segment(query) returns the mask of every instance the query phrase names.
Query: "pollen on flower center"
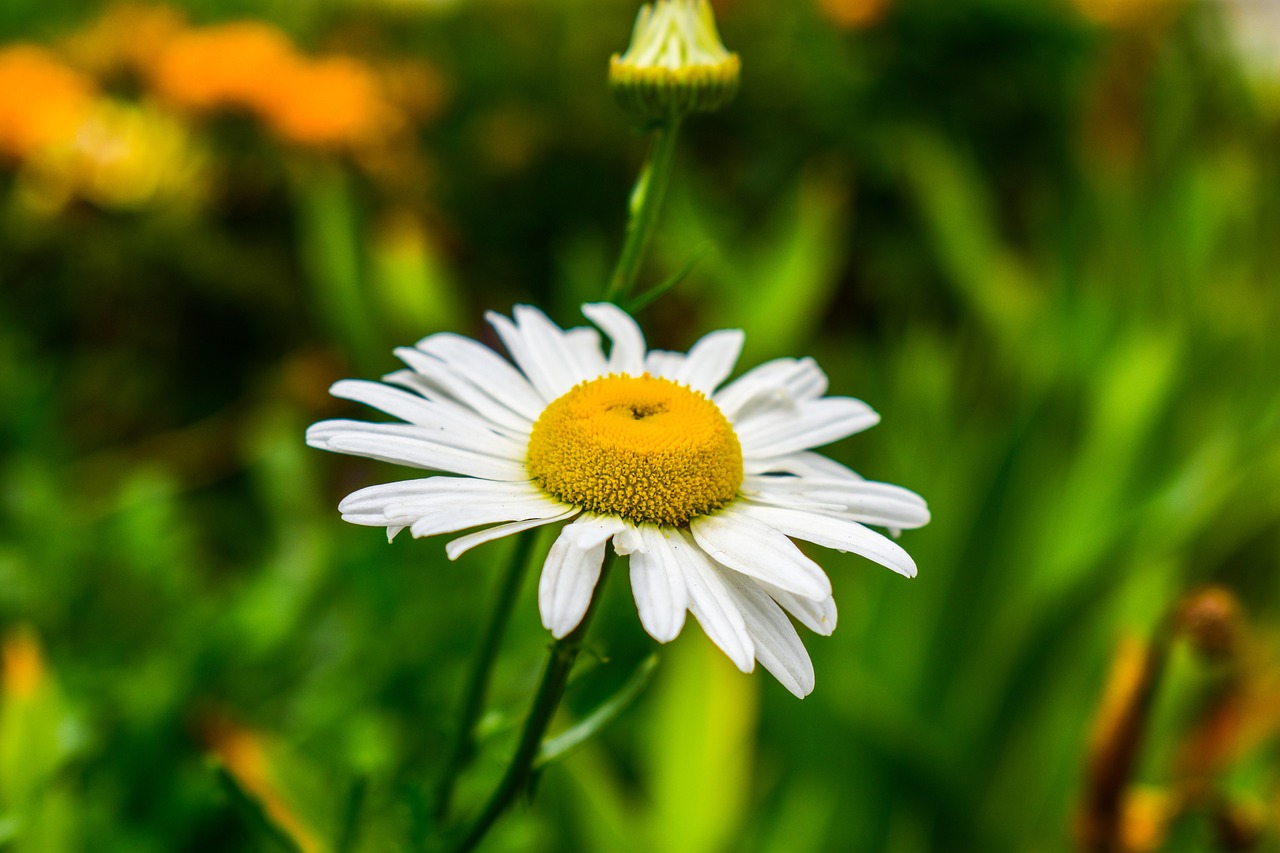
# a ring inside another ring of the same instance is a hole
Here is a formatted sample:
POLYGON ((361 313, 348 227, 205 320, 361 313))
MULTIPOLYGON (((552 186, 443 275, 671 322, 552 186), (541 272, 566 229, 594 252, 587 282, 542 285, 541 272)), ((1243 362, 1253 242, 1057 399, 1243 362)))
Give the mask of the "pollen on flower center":
POLYGON ((636 377, 612 375, 584 382, 550 404, 534 425, 528 448, 527 467, 534 480, 553 497, 597 513, 622 517, 637 522, 681 527, 692 518, 718 510, 734 498, 743 480, 742 452, 736 434, 716 405, 700 393, 679 384, 647 375, 636 377))

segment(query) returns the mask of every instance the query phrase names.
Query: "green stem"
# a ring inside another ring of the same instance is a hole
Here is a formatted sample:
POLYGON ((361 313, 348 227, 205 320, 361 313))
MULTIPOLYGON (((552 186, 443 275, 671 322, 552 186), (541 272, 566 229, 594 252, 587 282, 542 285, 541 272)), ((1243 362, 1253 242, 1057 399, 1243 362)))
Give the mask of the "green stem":
POLYGON ((468 853, 480 843, 496 821, 527 786, 546 731, 563 695, 569 676, 598 603, 614 557, 612 552, 608 551, 603 563, 600 576, 588 609, 579 625, 569 634, 553 644, 532 706, 524 725, 516 751, 500 783, 465 835, 452 849, 452 853, 468 853))
POLYGON ((519 533, 505 573, 501 580, 493 610, 470 674, 453 746, 436 794, 433 811, 437 825, 441 825, 447 816, 458 777, 474 755, 475 743, 475 727, 482 712, 499 646, 514 607, 538 531, 535 529, 519 533))
POLYGON ((625 243, 605 296, 606 300, 616 302, 626 297, 633 286, 642 258, 653 233, 672 168, 681 119, 675 115, 658 126, 649 157, 633 191, 625 243))

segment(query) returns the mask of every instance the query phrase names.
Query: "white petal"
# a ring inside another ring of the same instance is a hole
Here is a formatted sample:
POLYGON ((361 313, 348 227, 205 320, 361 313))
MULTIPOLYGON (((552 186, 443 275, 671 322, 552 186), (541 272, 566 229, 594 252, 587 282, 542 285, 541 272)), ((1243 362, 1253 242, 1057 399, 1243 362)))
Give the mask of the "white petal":
POLYGON ((779 605, 752 580, 741 577, 733 577, 731 573, 724 573, 725 580, 735 594, 737 607, 741 612, 753 642, 755 658, 785 687, 799 698, 803 698, 813 691, 815 677, 812 662, 797 632, 779 605))
POLYGON ((313 447, 414 467, 458 474, 490 480, 523 481, 529 479, 523 463, 477 450, 454 447, 408 432, 416 428, 411 425, 391 424, 371 424, 354 421, 326 421, 311 426, 307 432, 307 443, 313 447))
POLYGON ((929 523, 930 515, 926 502, 913 491, 891 484, 861 480, 765 475, 748 475, 744 480, 743 493, 753 502, 801 510, 811 510, 863 523, 898 529, 913 529, 929 523))
POLYGON ((678 636, 684 624, 689 598, 675 550, 687 546, 678 531, 661 529, 651 525, 643 525, 637 529, 645 545, 645 551, 632 553, 630 560, 630 577, 634 596, 641 621, 647 632, 660 643, 666 643, 678 636))
POLYGON ((741 352, 745 337, 741 330, 719 330, 706 335, 691 348, 685 360, 674 377, 674 381, 682 383, 709 396, 731 373, 741 352))
POLYGON ((583 306, 582 312, 612 340, 612 347, 608 358, 607 371, 613 373, 638 376, 645 372, 645 340, 639 326, 631 316, 621 309, 609 303, 591 303, 583 306))
POLYGON ((427 389, 427 395, 433 399, 443 396, 458 402, 485 420, 502 426, 508 429, 521 431, 527 435, 532 427, 533 420, 516 411, 504 402, 496 399, 485 389, 477 387, 466 377, 444 362, 415 348, 398 346, 394 351, 397 357, 406 363, 424 382, 427 389))
POLYGON ((804 597, 819 600, 832 594, 830 581, 820 567, 806 556, 782 533, 767 524, 746 515, 735 506, 710 515, 694 518, 690 524, 693 535, 699 546, 718 562, 730 568, 804 597))
POLYGON ((446 505, 458 500, 480 499, 497 500, 514 497, 537 496, 542 490, 531 481, 513 482, 499 482, 463 477, 439 476, 379 484, 363 488, 346 496, 339 504, 339 511, 346 513, 365 513, 382 510, 387 505, 434 501, 446 505))
POLYGON ((843 479, 862 481, 863 477, 842 464, 820 454, 806 451, 775 457, 763 457, 743 460, 747 475, 769 473, 784 474, 825 479, 843 479))
POLYGON ((816 633, 825 636, 831 635, 837 626, 837 610, 834 598, 830 596, 820 601, 815 601, 799 597, 766 583, 759 582, 762 588, 787 611, 808 628, 816 633))
POLYGON ((531 421, 536 421, 545 406, 540 396, 525 376, 493 350, 481 343, 453 333, 442 333, 425 337, 415 347, 443 361, 492 398, 511 408, 531 421))
POLYGON ((754 505, 740 501, 734 508, 742 514, 766 524, 787 535, 846 552, 857 553, 907 577, 914 577, 917 572, 915 563, 906 551, 889 539, 855 522, 796 510, 754 505))
POLYGON ((461 477, 435 477, 371 486, 352 493, 338 505, 345 521, 372 526, 414 525, 413 534, 418 537, 491 523, 550 517, 569 508, 551 498, 532 482, 500 482, 461 477))
POLYGON ((613 538, 613 546, 617 554, 623 556, 645 552, 647 547, 637 528, 629 524, 613 538))
POLYGON ((585 514, 563 529, 550 550, 542 571, 539 584, 539 607, 543 625, 558 639, 567 635, 580 623, 588 608, 601 571, 606 540, 626 527, 620 519, 585 514))
POLYGON ((513 311, 514 321, 490 311, 486 316, 496 330, 515 361, 547 403, 557 399, 581 381, 595 376, 584 362, 582 347, 571 344, 564 332, 539 310, 530 306, 517 305, 513 311))
POLYGON ((730 659, 742 672, 751 672, 754 668, 754 646, 744 620, 725 581, 708 559, 686 535, 680 533, 684 547, 672 548, 683 575, 689 600, 689 608, 707 635, 730 659))
POLYGON ((725 416, 732 421, 745 420, 760 403, 773 404, 780 402, 790 405, 806 400, 820 398, 827 388, 826 376, 812 359, 784 359, 764 363, 752 369, 716 393, 714 400, 725 416))
POLYGON ((680 353, 658 350, 652 350, 645 356, 645 371, 654 377, 659 378, 673 379, 678 373, 685 360, 685 355, 680 353))
MULTIPOLYGON (((524 502, 511 501, 500 506, 479 504, 425 509, 410 507, 392 506, 387 508, 387 515, 394 523, 401 524, 411 520, 409 527, 411 533, 416 539, 446 533, 452 533, 476 527, 519 521, 539 519, 553 519, 571 512, 573 508, 560 503, 524 502)), ((356 521, 363 516, 344 516, 344 520, 356 521)))
POLYGON ((758 458, 780 456, 827 444, 874 426, 880 418, 865 402, 851 398, 828 397, 799 403, 794 410, 780 410, 767 417, 762 417, 734 425, 742 447, 744 457, 758 458))
POLYGON ((411 369, 406 368, 386 374, 381 378, 383 382, 409 391, 428 400, 434 408, 445 412, 457 422, 470 424, 468 430, 488 430, 524 442, 528 440, 533 425, 521 416, 509 426, 484 417, 472 407, 455 399, 437 385, 411 369))
POLYGON ((576 355, 576 369, 581 373, 575 384, 607 375, 608 370, 601 344, 601 336, 596 329, 588 327, 575 327, 565 331, 566 342, 576 355))
MULTIPOLYGON (((448 406, 382 383, 359 380, 342 380, 330 387, 332 396, 368 405, 409 422, 415 429, 402 429, 403 434, 419 435, 434 441, 466 449, 472 449, 515 460, 522 460, 527 453, 527 437, 513 438, 510 432, 495 430, 493 423, 471 411, 455 406, 448 406)), ((394 425, 402 428, 407 425, 394 425)))
POLYGON ((537 527, 568 519, 579 512, 578 508, 574 507, 557 516, 513 522, 492 527, 454 539, 446 544, 446 554, 450 560, 455 560, 468 550, 490 541, 537 527))

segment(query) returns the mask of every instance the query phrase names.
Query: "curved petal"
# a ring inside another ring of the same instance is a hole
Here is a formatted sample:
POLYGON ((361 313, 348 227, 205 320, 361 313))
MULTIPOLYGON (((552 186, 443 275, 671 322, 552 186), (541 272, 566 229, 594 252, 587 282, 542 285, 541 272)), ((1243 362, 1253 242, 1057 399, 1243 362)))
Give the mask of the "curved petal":
POLYGON ((515 361, 546 402, 555 400, 581 381, 595 377, 586 361, 583 348, 571 342, 568 336, 541 311, 530 306, 518 305, 513 309, 514 321, 494 312, 485 314, 515 361))
POLYGON ((485 524, 553 517, 569 510, 569 506, 553 499, 531 482, 500 482, 461 477, 434 477, 369 486, 349 495, 338 505, 345 521, 370 526, 411 526, 416 537, 454 531, 485 524))
POLYGON ((741 352, 745 338, 742 330, 719 330, 704 336, 691 348, 673 379, 709 396, 731 373, 741 352))
POLYGON ((735 507, 741 514, 769 526, 786 535, 845 552, 856 553, 907 577, 915 577, 918 569, 909 554, 894 542, 856 522, 791 509, 754 505, 743 503, 735 507))
POLYGON ((493 399, 512 409, 532 422, 540 416, 545 405, 530 381, 511 364, 490 348, 474 340, 451 333, 439 333, 424 338, 416 344, 416 348, 439 359, 493 399))
POLYGON ((761 457, 743 461, 746 475, 765 474, 792 474, 797 476, 862 481, 863 477, 842 464, 820 454, 808 450, 776 457, 761 457))
POLYGON ((685 358, 684 354, 660 350, 652 350, 645 356, 645 372, 656 378, 674 379, 684 362, 685 358))
POLYGON ((679 533, 685 547, 673 548, 683 575, 689 600, 689 608, 707 635, 730 659, 741 672, 751 672, 755 666, 754 645, 742 614, 737 607, 731 592, 722 576, 686 534, 679 533))
POLYGON ((647 632, 660 643, 666 643, 678 636, 684 624, 689 599, 676 551, 687 546, 677 530, 666 530, 650 525, 643 525, 637 528, 645 547, 644 551, 632 552, 630 559, 630 577, 634 596, 641 621, 647 632))
POLYGON ((513 409, 505 403, 496 399, 483 389, 479 388, 444 362, 415 348, 399 347, 394 350, 395 355, 407 364, 420 378, 428 389, 426 395, 433 399, 443 395, 458 402, 484 419, 512 430, 518 430, 527 435, 531 430, 533 421, 513 409))
POLYGON ((577 327, 565 330, 566 341, 577 357, 576 368, 581 374, 574 385, 608 374, 607 362, 603 354, 600 334, 596 329, 588 327, 577 327))
POLYGON ((834 598, 830 596, 820 601, 805 599, 763 582, 758 582, 763 589, 788 612, 809 629, 823 636, 830 636, 837 626, 838 616, 834 598))
POLYGON ((445 413, 459 423, 471 424, 466 429, 475 430, 486 430, 527 443, 533 423, 521 417, 513 419, 509 425, 491 420, 479 414, 474 407, 458 401, 438 385, 411 369, 406 368, 385 374, 382 378, 383 383, 408 391, 427 400, 435 409, 445 413))
POLYGON ((646 343, 640 327, 630 315, 611 303, 589 303, 582 307, 583 314, 602 330, 612 341, 607 367, 608 372, 634 376, 638 376, 645 372, 646 343))
POLYGON ((851 398, 829 397, 800 403, 794 410, 781 410, 734 425, 745 457, 756 458, 776 457, 828 444, 874 426, 879 420, 879 415, 864 402, 851 398))
POLYGON ((529 478, 523 463, 474 448, 461 448, 430 439, 413 431, 420 428, 405 424, 374 424, 355 421, 323 421, 308 428, 306 439, 309 446, 408 466, 451 473, 488 480, 509 481, 525 481, 529 478))
POLYGON ((690 525, 692 533, 699 546, 719 563, 755 579, 767 582, 803 597, 820 600, 830 596, 832 591, 829 579, 820 567, 806 556, 783 534, 768 524, 747 515, 735 505, 711 515, 694 518, 690 525))
POLYGON ((715 394, 714 400, 726 417, 735 422, 748 419, 757 411, 781 404, 789 406, 801 401, 820 398, 827 388, 827 377, 811 358, 797 359, 784 358, 767 362, 754 368, 727 385, 715 394))
MULTIPOLYGON (((466 449, 486 451, 503 458, 522 460, 527 453, 527 439, 514 439, 509 432, 496 430, 491 422, 471 411, 442 404, 382 383, 362 380, 341 380, 329 388, 332 396, 364 404, 400 418, 413 426, 404 433, 425 436, 434 441, 466 449)), ((388 426, 404 427, 408 425, 382 424, 388 426)), ((348 423, 368 423, 358 421, 348 423)))
POLYGON ((531 519, 503 524, 465 535, 446 543, 446 554, 450 560, 456 560, 467 551, 481 544, 531 529, 571 518, 580 511, 577 507, 571 507, 560 515, 544 518, 531 519))
POLYGON ((585 514, 563 528, 548 554, 539 581, 539 608, 543 624, 558 639, 567 635, 580 623, 590 604, 593 592, 600 575, 606 541, 626 526, 620 519, 585 514))
POLYGON ((928 523, 930 515, 926 502, 915 492, 896 485, 864 480, 834 479, 770 475, 748 475, 744 480, 743 493, 750 501, 791 509, 812 511, 844 518, 864 524, 871 524, 900 530, 918 528, 928 523))
POLYGON ((752 638, 755 658, 787 689, 800 699, 812 692, 815 682, 813 665, 805 647, 796 630, 779 605, 754 582, 748 579, 725 572, 725 581, 735 595, 737 607, 742 614, 748 631, 752 638))

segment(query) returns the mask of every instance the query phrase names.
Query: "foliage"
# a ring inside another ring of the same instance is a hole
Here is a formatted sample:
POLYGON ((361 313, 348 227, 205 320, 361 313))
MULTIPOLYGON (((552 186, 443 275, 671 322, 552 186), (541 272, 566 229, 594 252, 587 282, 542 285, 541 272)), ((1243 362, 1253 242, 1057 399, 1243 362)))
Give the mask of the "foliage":
MULTIPOLYGON (((1128 849, 1206 850, 1229 839, 1279 844, 1280 569, 1280 289, 1280 127, 1274 92, 1232 47, 1232 7, 1178 2, 1045 4, 737 0, 717 5, 724 41, 743 58, 741 94, 727 111, 687 122, 653 253, 636 293, 680 279, 640 314, 656 346, 685 347, 708 328, 744 327, 750 360, 812 353, 830 373, 833 391, 865 398, 885 423, 829 452, 869 477, 902 483, 930 499, 934 522, 902 538, 921 568, 911 583, 844 554, 825 556, 842 612, 838 631, 809 641, 819 685, 803 704, 767 678, 740 676, 693 631, 654 653, 620 582, 609 585, 555 733, 586 719, 596 735, 538 769, 535 808, 518 808, 495 830, 487 850, 721 850, 1063 850, 1089 834, 1100 772, 1120 768, 1116 715, 1138 714, 1136 753, 1111 801, 1128 849), (1231 644, 1207 649, 1178 602, 1209 583, 1229 591, 1231 644)), ((291 136, 267 109, 291 94, 209 110, 176 102, 153 80, 140 7, 67 10, 16 0, 0 11, 3 41, 36 44, 87 83, 65 86, 115 149, 75 137, 56 157, 0 141, 0 628, 6 636, 0 708, 0 844, 16 850, 415 850, 433 833, 431 794, 447 757, 468 664, 511 544, 491 543, 450 564, 439 541, 396 540, 338 521, 338 497, 405 472, 304 448, 305 425, 348 408, 324 394, 332 380, 392 370, 391 348, 443 329, 481 336, 482 311, 533 300, 565 323, 608 282, 644 140, 607 95, 607 57, 625 46, 633 4, 458 2, 307 4, 191 0, 172 25, 194 29, 258 14, 288 47, 290 69, 341 60, 389 123, 378 134, 291 136)), ((511 751, 548 643, 527 583, 504 644, 474 763, 455 800, 458 814, 475 813, 511 751)), ((0 91, 0 137, 47 89, 33 88, 6 114, 12 91, 0 91)))

